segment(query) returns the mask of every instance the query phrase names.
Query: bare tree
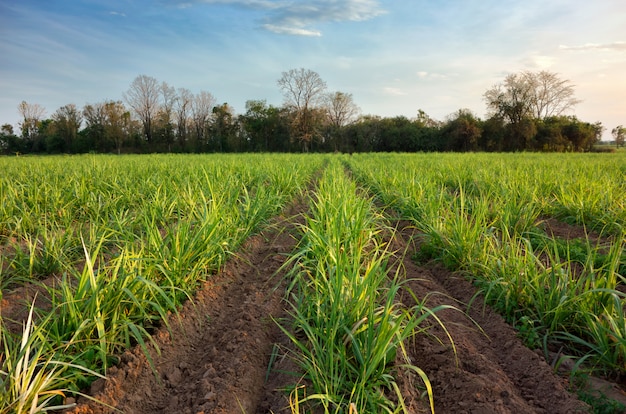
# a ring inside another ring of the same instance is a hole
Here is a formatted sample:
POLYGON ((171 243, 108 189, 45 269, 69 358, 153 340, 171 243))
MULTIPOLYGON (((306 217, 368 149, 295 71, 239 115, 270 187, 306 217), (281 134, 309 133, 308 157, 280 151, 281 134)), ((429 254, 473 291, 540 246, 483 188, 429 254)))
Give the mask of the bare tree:
POLYGON ((168 147, 168 151, 171 151, 171 145, 174 139, 173 112, 174 105, 177 99, 176 91, 174 87, 169 86, 166 82, 162 82, 160 88, 162 105, 159 112, 160 128, 162 138, 168 147))
POLYGON ((484 95, 488 108, 493 115, 498 115, 512 123, 518 123, 527 118, 534 119, 544 119, 548 117, 561 115, 566 111, 571 109, 580 101, 574 98, 574 89, 569 80, 561 80, 557 74, 545 71, 535 73, 526 71, 516 74, 511 74, 507 76, 502 84, 498 84, 487 91, 484 95))
POLYGON ((287 72, 283 72, 281 77, 277 82, 284 95, 286 105, 292 108, 294 115, 292 126, 293 136, 302 143, 304 152, 308 151, 310 145, 316 133, 316 126, 314 120, 317 118, 314 113, 323 101, 326 84, 316 72, 302 68, 298 69, 292 69, 287 72))
POLYGON ((202 90, 200 93, 194 96, 191 107, 194 128, 196 133, 196 140, 198 147, 199 147, 206 143, 207 139, 207 133, 209 129, 209 123, 216 100, 211 93, 202 90))
POLYGON ((155 78, 144 75, 139 75, 131 84, 129 90, 123 94, 124 99, 137 116, 143 125, 145 138, 148 142, 152 142, 153 134, 153 122, 159 110, 160 85, 155 78))
POLYGON ((531 102, 531 108, 536 119, 545 119, 552 116, 558 116, 571 109, 581 101, 574 98, 574 89, 569 80, 560 79, 557 74, 546 71, 542 71, 537 73, 529 72, 522 72, 523 80, 528 83, 533 91, 534 98, 531 102))
POLYGON ((179 88, 178 91, 177 98, 175 101, 176 121, 177 135, 180 147, 184 147, 187 140, 189 120, 190 120, 190 114, 194 98, 192 92, 184 88, 179 88))
POLYGON ((22 136, 30 141, 34 141, 38 133, 39 124, 45 114, 45 108, 44 108, 38 104, 29 104, 23 100, 18 106, 18 110, 23 120, 19 124, 22 132, 22 136))
POLYGON ((341 128, 353 122, 356 118, 360 110, 353 100, 352 94, 348 94, 339 91, 329 93, 325 95, 324 104, 328 125, 328 139, 334 150, 337 152, 342 145, 341 134, 341 128))
POLYGON ((617 149, 621 146, 624 146, 624 143, 626 139, 626 128, 621 125, 618 126, 614 128, 613 128, 611 132, 614 138, 617 149))
POLYGON ((338 91, 336 92, 330 93, 325 96, 325 104, 330 124, 338 128, 345 126, 354 121, 360 112, 360 108, 354 103, 352 94, 348 94, 338 91))

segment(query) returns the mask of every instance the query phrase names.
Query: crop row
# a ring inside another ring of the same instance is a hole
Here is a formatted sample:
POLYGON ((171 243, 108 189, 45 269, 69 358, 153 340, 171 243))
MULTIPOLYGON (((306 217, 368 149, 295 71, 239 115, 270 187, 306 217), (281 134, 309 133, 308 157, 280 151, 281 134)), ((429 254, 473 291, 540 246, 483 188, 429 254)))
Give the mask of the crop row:
POLYGON ((428 379, 422 370, 411 363, 404 346, 406 340, 426 329, 425 320, 440 309, 426 309, 423 300, 415 298, 417 305, 407 309, 397 299, 398 292, 405 290, 403 276, 400 271, 391 271, 390 264, 394 260, 388 244, 391 232, 383 217, 374 209, 373 200, 360 194, 354 181, 348 178, 341 163, 335 157, 320 179, 317 187, 310 200, 310 212, 301 228, 301 239, 298 247, 290 259, 292 283, 289 289, 292 308, 290 326, 282 329, 291 339, 296 351, 296 359, 304 374, 302 381, 295 385, 291 398, 293 412, 305 412, 311 405, 321 407, 325 413, 408 412, 396 380, 399 371, 410 371, 421 377, 433 411, 433 395, 428 379))
POLYGON ((145 349, 153 328, 162 324, 169 312, 176 314, 177 306, 192 294, 197 284, 221 266, 227 256, 266 219, 275 214, 309 181, 313 171, 321 167, 321 158, 285 156, 170 156, 127 157, 84 156, 39 158, 1 159, 5 173, 0 179, 0 232, 2 239, 2 292, 11 286, 53 275, 55 281, 46 285, 44 306, 32 308, 21 332, 12 332, 6 320, 1 320, 0 411, 31 412, 63 403, 62 394, 67 391, 76 392, 96 376, 104 374, 124 348, 137 344, 145 349))
POLYGON ((515 155, 459 154, 409 156, 395 155, 363 155, 352 157, 347 161, 357 177, 372 188, 384 202, 412 221, 422 234, 418 260, 437 259, 451 269, 463 272, 474 282, 489 303, 501 312, 518 329, 528 345, 575 357, 581 366, 609 374, 624 374, 626 370, 626 255, 624 251, 626 224, 626 159, 615 157, 595 157, 590 155, 565 157, 530 154, 515 155), (588 232, 583 238, 554 237, 546 223, 551 217, 583 228, 588 232))

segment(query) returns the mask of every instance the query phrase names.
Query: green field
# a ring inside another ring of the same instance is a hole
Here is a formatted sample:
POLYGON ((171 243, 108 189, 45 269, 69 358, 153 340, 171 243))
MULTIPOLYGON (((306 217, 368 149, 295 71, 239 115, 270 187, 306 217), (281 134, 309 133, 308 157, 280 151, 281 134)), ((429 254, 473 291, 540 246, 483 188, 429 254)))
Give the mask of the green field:
POLYGON ((42 290, 50 302, 34 308, 17 332, 8 321, 2 320, 0 370, 0 410, 22 412, 62 404, 61 395, 76 392, 117 362, 122 351, 132 346, 146 347, 153 329, 184 302, 239 249, 243 242, 299 195, 309 194, 309 206, 297 249, 290 254, 290 285, 287 293, 294 322, 280 325, 300 354, 296 359, 314 388, 314 397, 294 394, 303 403, 312 402, 332 412, 402 412, 403 400, 389 363, 398 356, 419 377, 432 409, 432 394, 427 376, 404 355, 404 342, 423 330, 424 321, 438 312, 419 304, 410 309, 398 305, 396 295, 403 285, 402 275, 387 267, 392 253, 386 241, 395 219, 410 220, 417 230, 419 249, 413 259, 422 263, 434 261, 466 276, 519 333, 528 347, 554 350, 576 357, 580 367, 610 376, 626 375, 626 239, 626 157, 622 154, 519 154, 187 155, 10 157, 0 159, 0 287, 5 298, 26 284, 56 279, 42 290), (392 400, 382 395, 380 389, 392 390, 392 400))

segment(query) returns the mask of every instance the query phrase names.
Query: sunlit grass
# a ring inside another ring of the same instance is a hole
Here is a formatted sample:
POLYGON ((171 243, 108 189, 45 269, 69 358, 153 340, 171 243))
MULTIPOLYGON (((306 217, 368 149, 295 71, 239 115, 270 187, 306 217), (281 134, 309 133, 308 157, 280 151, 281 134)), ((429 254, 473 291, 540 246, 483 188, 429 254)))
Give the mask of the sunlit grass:
POLYGON ((536 154, 502 155, 441 154, 436 159, 427 155, 367 155, 349 158, 349 162, 356 176, 374 189, 381 199, 410 219, 422 233, 422 244, 418 256, 420 260, 438 259, 451 269, 463 271, 486 297, 486 301, 500 311, 517 328, 528 346, 562 349, 584 359, 587 367, 604 372, 624 374, 624 308, 626 301, 624 293, 624 203, 626 191, 624 176, 626 161, 623 157, 584 155, 568 157, 536 154), (581 244, 553 239, 543 231, 540 224, 543 216, 556 218, 600 233, 600 238, 609 240, 608 244, 588 241, 581 244))
POLYGON ((297 384, 292 398, 292 412, 301 412, 301 407, 318 406, 325 412, 407 412, 395 378, 399 369, 414 371, 422 380, 433 410, 433 393, 426 373, 411 363, 404 346, 406 340, 426 329, 424 322, 438 310, 425 308, 423 299, 416 298, 417 305, 410 308, 403 307, 397 300, 398 293, 404 288, 401 273, 390 273, 389 264, 392 254, 382 236, 382 230, 390 232, 381 216, 375 212, 372 201, 358 195, 356 185, 346 177, 340 164, 334 160, 323 175, 311 200, 311 211, 302 227, 302 238, 298 249, 291 259, 295 263, 291 293, 293 331, 283 327, 297 350, 295 358, 301 367, 308 385, 297 384))
MULTIPOLYGON (((34 310, 37 328, 31 336, 39 341, 36 357, 16 364, 5 359, 3 383, 9 390, 21 386, 14 371, 20 366, 31 373, 42 373, 43 386, 21 388, 20 394, 6 395, 6 404, 12 408, 23 399, 31 399, 39 411, 56 402, 63 395, 76 392, 115 363, 122 350, 138 344, 150 360, 148 349, 154 329, 168 326, 169 314, 175 319, 178 306, 191 297, 199 284, 219 269, 231 254, 272 215, 276 213, 305 186, 312 174, 321 165, 322 157, 248 155, 226 156, 163 156, 100 156, 5 158, 0 160, 7 174, 0 177, 0 193, 5 197, 0 204, 2 238, 9 256, 3 258, 2 290, 27 280, 36 281, 53 274, 57 281, 47 284, 50 307, 34 310)), ((10 336, 2 344, 10 347, 10 336)), ((9 335, 3 322, 2 333, 9 335)))

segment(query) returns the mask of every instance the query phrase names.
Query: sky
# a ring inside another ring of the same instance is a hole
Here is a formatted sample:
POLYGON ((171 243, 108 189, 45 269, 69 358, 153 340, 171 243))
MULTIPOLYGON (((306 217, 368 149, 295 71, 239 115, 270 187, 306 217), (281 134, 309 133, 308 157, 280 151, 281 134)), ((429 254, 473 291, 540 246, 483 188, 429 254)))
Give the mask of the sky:
POLYGON ((8 123, 17 127, 20 117, 17 107, 21 101, 45 107, 47 118, 63 105, 73 103, 79 107, 107 100, 121 100, 136 76, 147 75, 176 88, 210 92, 219 103, 229 103, 237 113, 244 113, 246 100, 263 100, 272 105, 282 106, 283 98, 277 82, 284 72, 301 67, 318 73, 331 91, 350 93, 364 115, 415 117, 419 109, 440 122, 460 109, 468 109, 483 119, 488 116, 483 94, 511 73, 547 70, 572 83, 579 104, 567 114, 586 122, 601 122, 606 129, 604 139, 611 139, 610 129, 626 123, 626 0, 181 0, 0 0, 0 124, 8 123))

